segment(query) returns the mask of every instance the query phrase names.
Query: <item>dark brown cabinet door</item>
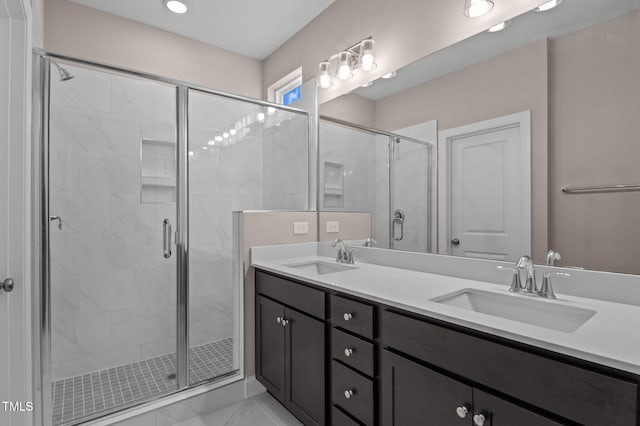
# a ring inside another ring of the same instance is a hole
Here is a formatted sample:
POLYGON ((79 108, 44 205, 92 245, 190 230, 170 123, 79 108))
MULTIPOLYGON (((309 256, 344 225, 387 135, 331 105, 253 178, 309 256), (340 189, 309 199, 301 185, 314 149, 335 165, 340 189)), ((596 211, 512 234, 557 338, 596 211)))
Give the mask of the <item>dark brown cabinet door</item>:
POLYGON ((285 316, 287 320, 286 331, 286 385, 285 406, 306 425, 325 425, 325 323, 286 307, 285 316))
POLYGON ((383 354, 382 373, 382 413, 384 426, 413 426, 419 424, 445 426, 473 426, 472 388, 433 371, 418 364, 385 350, 383 354))
POLYGON ((482 426, 561 426, 562 424, 556 422, 496 397, 474 388, 474 416, 481 415, 485 417, 477 419, 477 424, 482 424, 482 426))
POLYGON ((285 328, 282 324, 282 318, 284 318, 284 307, 280 304, 264 297, 257 296, 256 301, 256 371, 257 379, 278 399, 284 402, 285 376, 285 328))

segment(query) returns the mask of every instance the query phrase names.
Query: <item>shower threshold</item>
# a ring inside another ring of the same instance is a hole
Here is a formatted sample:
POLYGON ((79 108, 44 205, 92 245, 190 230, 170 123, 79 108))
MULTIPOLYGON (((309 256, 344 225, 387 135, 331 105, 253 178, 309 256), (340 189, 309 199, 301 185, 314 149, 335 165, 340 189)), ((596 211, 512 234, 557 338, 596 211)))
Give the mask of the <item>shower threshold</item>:
MULTIPOLYGON (((175 364, 176 366, 175 354, 165 354, 134 363, 123 365, 63 379, 53 382, 51 386, 52 398, 52 422, 54 426, 65 424, 88 417, 93 417, 102 412, 112 412, 158 396, 176 391, 175 364)), ((233 339, 230 337, 189 348, 190 367, 189 376, 192 385, 233 372, 233 339)))

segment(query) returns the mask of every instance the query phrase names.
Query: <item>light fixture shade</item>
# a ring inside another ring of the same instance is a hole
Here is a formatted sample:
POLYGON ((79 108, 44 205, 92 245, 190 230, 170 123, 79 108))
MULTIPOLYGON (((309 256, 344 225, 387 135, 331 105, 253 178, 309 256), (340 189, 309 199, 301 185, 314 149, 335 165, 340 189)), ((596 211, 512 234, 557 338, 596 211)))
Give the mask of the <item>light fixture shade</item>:
POLYGON ((362 41, 360 49, 360 66, 363 70, 368 71, 376 68, 374 53, 374 39, 368 39, 363 41, 362 41))
POLYGON ((174 13, 181 14, 186 13, 188 9, 187 5, 182 1, 174 0, 165 0, 164 3, 167 8, 172 12, 174 13))
POLYGON ((482 16, 486 14, 492 10, 494 6, 493 0, 465 0, 465 12, 464 12, 467 17, 474 18, 482 16))
POLYGON ((501 23, 495 25, 489 28, 489 29, 486 31, 491 33, 494 32, 498 32, 503 30, 510 24, 510 20, 508 20, 501 23))
POLYGON ((534 9, 535 11, 540 12, 551 10, 561 4, 563 0, 551 0, 547 2, 546 2, 534 9))
POLYGON ((349 51, 344 51, 339 54, 338 66, 336 74, 336 77, 341 80, 345 80, 350 79, 353 75, 351 71, 352 55, 349 51))
POLYGON ((330 87, 331 83, 331 78, 329 74, 329 70, 330 64, 329 62, 323 62, 319 64, 318 79, 318 86, 325 89, 330 87))

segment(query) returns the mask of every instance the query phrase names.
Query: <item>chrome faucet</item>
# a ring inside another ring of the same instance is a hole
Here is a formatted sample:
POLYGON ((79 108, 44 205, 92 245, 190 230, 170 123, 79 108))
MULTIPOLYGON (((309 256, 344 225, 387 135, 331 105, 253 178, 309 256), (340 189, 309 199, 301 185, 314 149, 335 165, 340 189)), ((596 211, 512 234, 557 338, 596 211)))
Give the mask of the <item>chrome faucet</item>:
POLYGON ((533 261, 530 257, 525 255, 520 258, 515 267, 519 270, 523 270, 526 272, 526 276, 525 283, 523 288, 525 293, 530 294, 534 294, 537 292, 535 272, 533 261))
POLYGON ((546 265, 551 266, 555 266, 556 262, 562 259, 562 258, 559 252, 553 249, 552 249, 548 251, 546 258, 546 265))
POLYGON ((333 241, 332 246, 338 249, 337 255, 336 262, 342 263, 353 264, 355 263, 354 259, 353 254, 354 249, 346 244, 343 240, 339 239, 333 241))
MULTIPOLYGON (((513 269, 514 275, 509 292, 515 292, 524 291, 525 294, 537 296, 549 299, 557 299, 553 289, 551 281, 551 273, 543 273, 543 280, 539 289, 538 289, 536 280, 535 267, 533 261, 530 257, 525 255, 520 258, 516 264, 516 267, 513 269), (524 285, 522 285, 519 274, 520 270, 524 270, 526 273, 526 277, 524 285)), ((567 274, 555 273, 559 276, 569 275, 567 274)), ((498 267, 501 269, 512 269, 510 268, 498 267)))

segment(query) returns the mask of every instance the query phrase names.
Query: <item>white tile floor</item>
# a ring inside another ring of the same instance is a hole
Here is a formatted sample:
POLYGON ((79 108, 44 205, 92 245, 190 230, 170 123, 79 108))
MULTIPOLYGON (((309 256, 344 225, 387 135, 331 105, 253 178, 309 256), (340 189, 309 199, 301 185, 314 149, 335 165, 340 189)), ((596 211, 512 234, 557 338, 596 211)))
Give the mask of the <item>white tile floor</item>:
POLYGON ((265 392, 252 398, 245 400, 202 417, 196 417, 180 423, 175 424, 174 426, 286 426, 303 425, 279 403, 272 396, 265 392))

